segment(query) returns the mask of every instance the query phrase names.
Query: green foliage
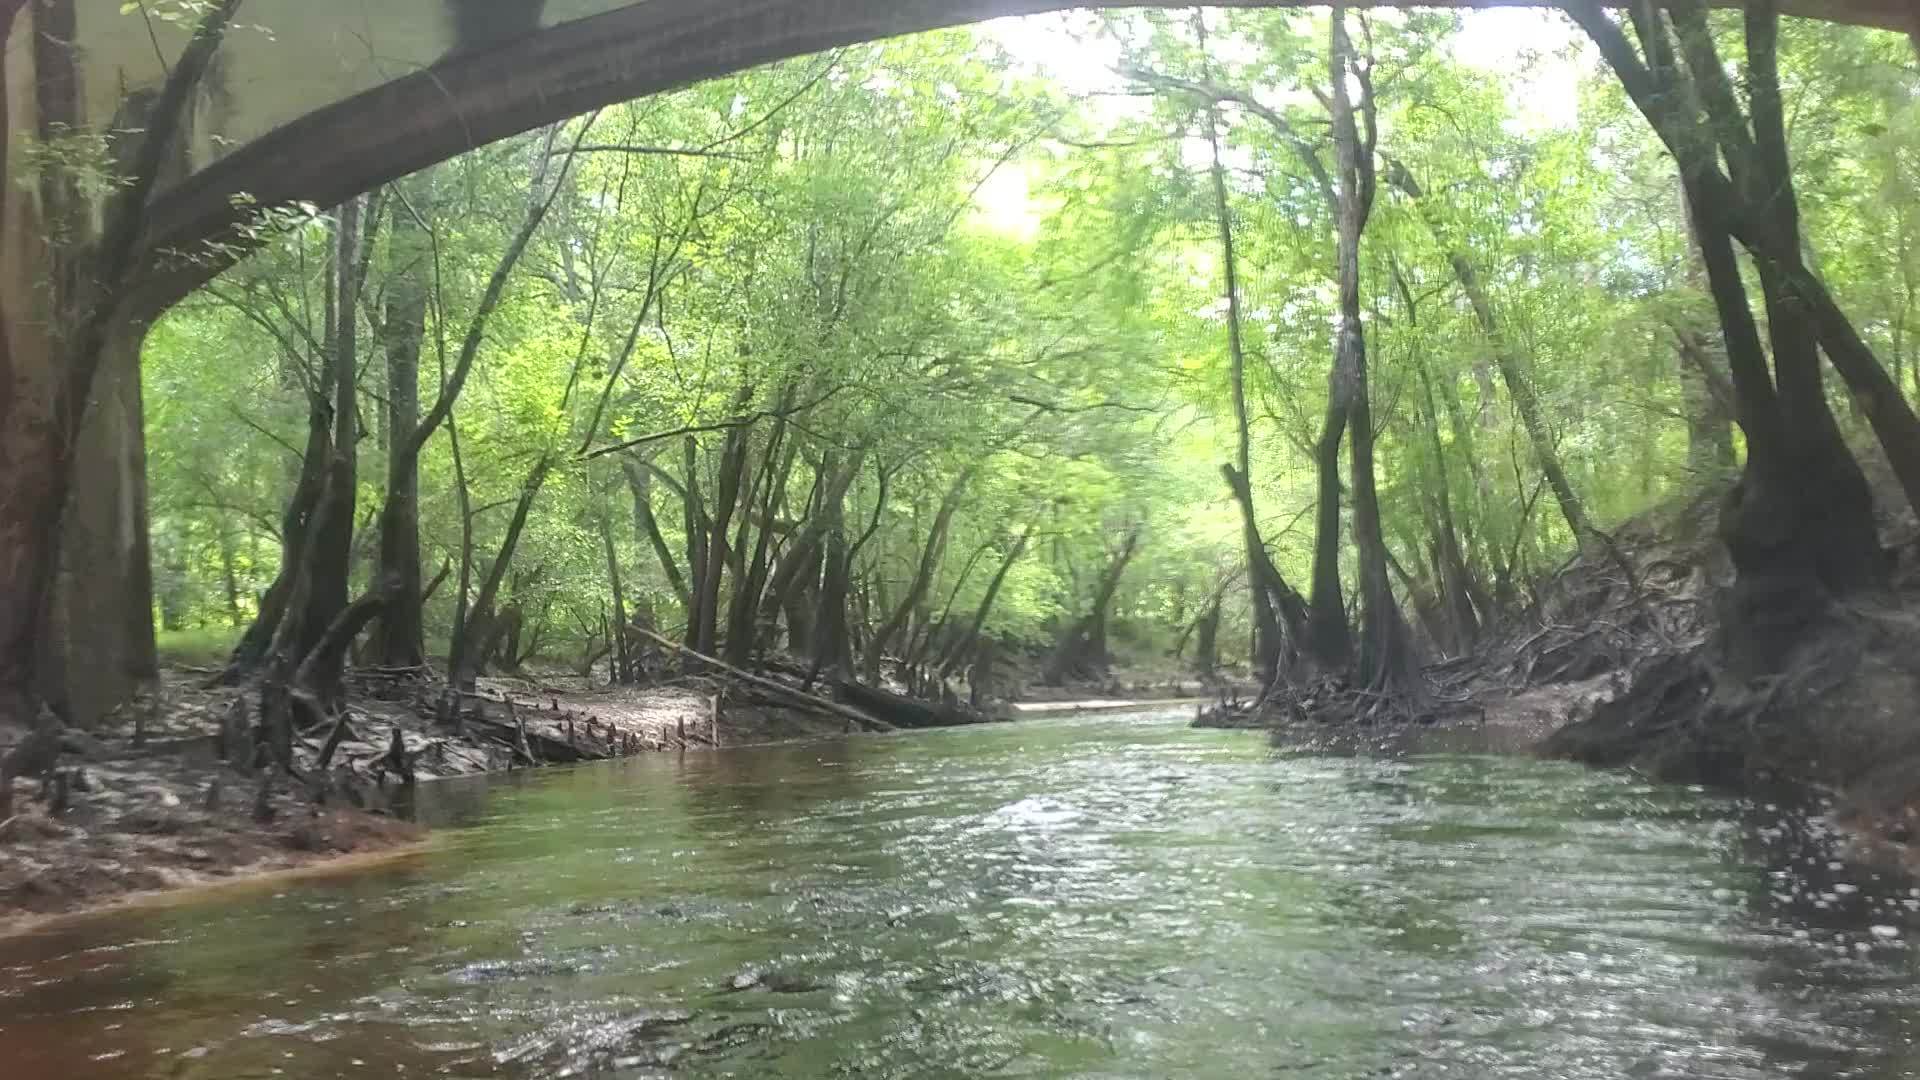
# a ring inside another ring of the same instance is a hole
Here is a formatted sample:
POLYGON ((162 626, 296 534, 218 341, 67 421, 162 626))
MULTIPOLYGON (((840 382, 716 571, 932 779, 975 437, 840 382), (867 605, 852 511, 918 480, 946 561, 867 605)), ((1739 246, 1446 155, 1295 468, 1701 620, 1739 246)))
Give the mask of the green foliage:
MULTIPOLYGON (((438 394, 497 260, 575 139, 584 146, 504 295, 449 424, 461 441, 458 470, 446 428, 433 434, 420 464, 425 575, 459 558, 467 529, 484 564, 535 461, 559 462, 539 497, 502 596, 539 628, 541 652, 575 659, 606 631, 610 536, 627 606, 674 630, 684 612, 634 508, 628 470, 644 477, 663 544, 685 572, 687 488, 714 499, 726 444, 739 431, 758 509, 743 536, 785 550, 833 470, 859 464, 843 505, 849 540, 874 530, 856 557, 856 618, 871 628, 914 576, 941 498, 965 474, 965 495, 915 627, 966 621, 1021 533, 1032 539, 1000 588, 986 628, 1001 641, 1042 648, 1083 611, 1121 536, 1139 527, 1146 543, 1114 602, 1115 643, 1152 654, 1171 648, 1216 592, 1225 599, 1224 650, 1244 656, 1248 622, 1238 517, 1217 471, 1232 449, 1222 273, 1198 96, 1138 77, 1152 104, 1119 111, 1035 79, 982 35, 952 30, 775 65, 485 148, 394 186, 383 199, 360 321, 362 431, 356 573, 370 573, 386 443, 383 305, 402 273, 426 273, 432 289, 419 389, 425 404, 438 394), (1031 234, 994 231, 978 206, 989 182, 1015 173, 1033 193, 1031 234)), ((1688 455, 1690 398, 1675 335, 1712 324, 1691 260, 1672 164, 1608 78, 1591 77, 1572 127, 1529 123, 1503 87, 1458 59, 1459 16, 1373 18, 1364 37, 1380 81, 1382 186, 1363 265, 1386 536, 1416 609, 1436 590, 1435 535, 1444 501, 1475 575, 1515 603, 1574 541, 1541 489, 1532 450, 1449 255, 1465 251, 1545 413, 1574 485, 1605 524, 1698 481, 1688 455), (1420 201, 1385 182, 1396 166, 1418 180, 1420 201)), ((310 207, 262 212, 253 257, 153 329, 145 364, 157 589, 168 626, 198 635, 244 619, 277 569, 279 517, 294 483, 324 345, 329 222, 310 207)), ((1128 13, 1099 23, 1129 70, 1243 89, 1283 123, 1231 102, 1218 107, 1241 267, 1258 524, 1289 580, 1307 578, 1314 479, 1308 450, 1324 407, 1333 313, 1333 224, 1311 163, 1326 164, 1324 14, 1237 10, 1211 24, 1204 56, 1187 15, 1128 13)), ((1914 342, 1920 324, 1920 81, 1898 36, 1825 27, 1788 34, 1785 70, 1795 135, 1813 255, 1897 378, 1920 381, 1914 342)), ((457 588, 435 594, 428 626, 446 634, 457 588)))
POLYGON ((230 654, 239 636, 238 628, 207 626, 193 629, 158 631, 156 635, 158 655, 162 662, 169 665, 212 668, 222 665, 230 654))

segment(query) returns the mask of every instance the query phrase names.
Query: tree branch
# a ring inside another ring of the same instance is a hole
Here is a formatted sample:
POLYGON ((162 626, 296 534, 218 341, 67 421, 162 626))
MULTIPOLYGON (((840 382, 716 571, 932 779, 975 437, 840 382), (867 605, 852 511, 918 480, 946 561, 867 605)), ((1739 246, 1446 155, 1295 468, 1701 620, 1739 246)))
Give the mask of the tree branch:
POLYGON ((595 144, 578 146, 565 151, 557 150, 551 151, 549 156, 573 153, 617 153, 646 156, 668 156, 738 160, 748 160, 747 155, 706 149, 624 144, 595 144))
POLYGON ((512 272, 564 187, 566 178, 575 159, 574 149, 583 143, 598 113, 588 119, 567 155, 545 199, 534 203, 520 229, 502 255, 490 278, 486 289, 471 319, 452 373, 442 385, 433 405, 423 417, 411 441, 408 452, 418 454, 445 420, 463 388, 483 340, 487 321, 499 303, 512 272))
POLYGON ((1282 114, 1242 91, 1208 82, 1190 80, 1129 66, 1120 69, 1120 74, 1152 86, 1181 91, 1217 102, 1237 104, 1273 127, 1286 143, 1309 173, 1330 209, 1337 212, 1338 201, 1330 174, 1312 146, 1282 114))

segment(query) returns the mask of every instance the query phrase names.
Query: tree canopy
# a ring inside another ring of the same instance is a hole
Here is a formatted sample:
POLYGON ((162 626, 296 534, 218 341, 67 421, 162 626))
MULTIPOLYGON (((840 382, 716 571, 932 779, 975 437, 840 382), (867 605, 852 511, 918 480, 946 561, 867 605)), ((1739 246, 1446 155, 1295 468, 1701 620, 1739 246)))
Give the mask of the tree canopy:
MULTIPOLYGON (((1675 161, 1622 85, 1569 28, 1542 67, 1584 73, 1574 116, 1544 116, 1467 55, 1478 15, 1237 10, 1089 15, 1045 31, 1113 61, 1107 94, 1075 89, 1002 46, 1010 30, 957 30, 841 49, 594 113, 489 147, 299 220, 162 320, 148 336, 145 369, 157 618, 177 635, 256 628, 250 664, 267 655, 282 605, 308 604, 303 655, 352 598, 400 576, 422 618, 368 615, 385 663, 449 662, 456 675, 551 660, 634 678, 649 647, 633 626, 742 663, 783 652, 817 669, 897 674, 922 690, 968 675, 990 687, 994 654, 1032 654, 1050 678, 1098 673, 1113 653, 1170 671, 1295 665, 1315 618, 1365 634, 1370 612, 1400 620, 1409 664, 1468 652, 1483 626, 1523 606, 1564 557, 1661 499, 1732 477, 1749 442, 1675 161), (316 601, 298 566, 317 558, 350 587, 316 601), (320 458, 350 477, 350 493, 317 474, 320 458), (306 543, 325 517, 339 541, 306 543)), ((1915 54, 1898 34, 1786 24, 1778 53, 1808 260, 1902 392, 1918 393, 1915 54)), ((1867 424, 1839 378, 1821 391, 1858 443, 1867 424)), ((1728 56, 1745 55, 1738 15, 1706 20, 1728 56)))

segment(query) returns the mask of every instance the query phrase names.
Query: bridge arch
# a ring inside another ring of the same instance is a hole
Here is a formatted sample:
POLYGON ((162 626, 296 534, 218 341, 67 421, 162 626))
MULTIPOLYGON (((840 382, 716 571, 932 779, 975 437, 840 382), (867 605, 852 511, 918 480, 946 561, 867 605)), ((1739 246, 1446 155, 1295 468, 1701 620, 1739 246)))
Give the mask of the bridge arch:
MULTIPOLYGON (((164 193, 151 210, 150 237, 155 245, 179 245, 216 233, 234 219, 233 195, 244 192, 269 205, 303 200, 325 206, 475 147, 605 105, 663 92, 774 61, 867 41, 1005 17, 1081 9, 1189 5, 1121 0, 654 0, 625 4, 607 0, 556 0, 547 7, 589 14, 481 38, 478 46, 449 37, 445 58, 286 119, 164 193)), ((1825 20, 1920 31, 1920 9, 1905 0, 1789 0, 1786 12, 1825 20)), ((383 18, 398 20, 402 8, 447 4, 477 25, 476 12, 503 9, 538 12, 545 0, 412 0, 408 3, 374 0, 383 18)), ((1544 7, 1535 0, 1358 0, 1353 7, 1544 7)), ((1217 0, 1209 6, 1255 8, 1310 6, 1297 0, 1217 0)))

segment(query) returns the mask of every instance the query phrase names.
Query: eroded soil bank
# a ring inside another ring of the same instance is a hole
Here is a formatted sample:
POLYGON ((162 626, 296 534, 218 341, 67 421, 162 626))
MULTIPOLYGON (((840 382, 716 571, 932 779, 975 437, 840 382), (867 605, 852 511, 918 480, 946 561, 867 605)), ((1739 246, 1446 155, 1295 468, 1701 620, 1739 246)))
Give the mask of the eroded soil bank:
POLYGON ((1574 558, 1540 589, 1536 603, 1485 641, 1477 653, 1428 666, 1432 698, 1416 709, 1394 707, 1343 686, 1320 681, 1271 696, 1262 705, 1210 709, 1197 723, 1208 726, 1264 728, 1285 745, 1327 751, 1401 753, 1447 750, 1531 753, 1601 766, 1635 768, 1659 779, 1755 791, 1794 788, 1827 800, 1866 857, 1920 870, 1920 578, 1920 530, 1883 468, 1879 480, 1882 540, 1892 564, 1892 589, 1885 595, 1836 607, 1804 636, 1782 673, 1758 680, 1736 678, 1721 661, 1719 599, 1732 574, 1714 530, 1719 496, 1713 492, 1639 517, 1613 534, 1626 566, 1602 554, 1574 558))
POLYGON ((255 696, 243 689, 206 689, 206 671, 172 669, 147 698, 94 733, 62 732, 56 744, 31 744, 26 733, 0 733, 0 750, 22 770, 8 805, 0 805, 0 931, 38 917, 102 906, 128 896, 274 872, 419 844, 425 832, 408 821, 415 784, 431 779, 659 752, 766 743, 870 730, 985 720, 981 714, 871 697, 858 706, 780 691, 791 680, 776 672, 753 683, 723 673, 677 677, 646 687, 588 688, 572 677, 484 679, 463 702, 457 727, 436 722, 442 684, 362 672, 351 676, 344 725, 317 728, 295 737, 296 776, 276 776, 225 761, 230 744, 247 756, 255 696))

